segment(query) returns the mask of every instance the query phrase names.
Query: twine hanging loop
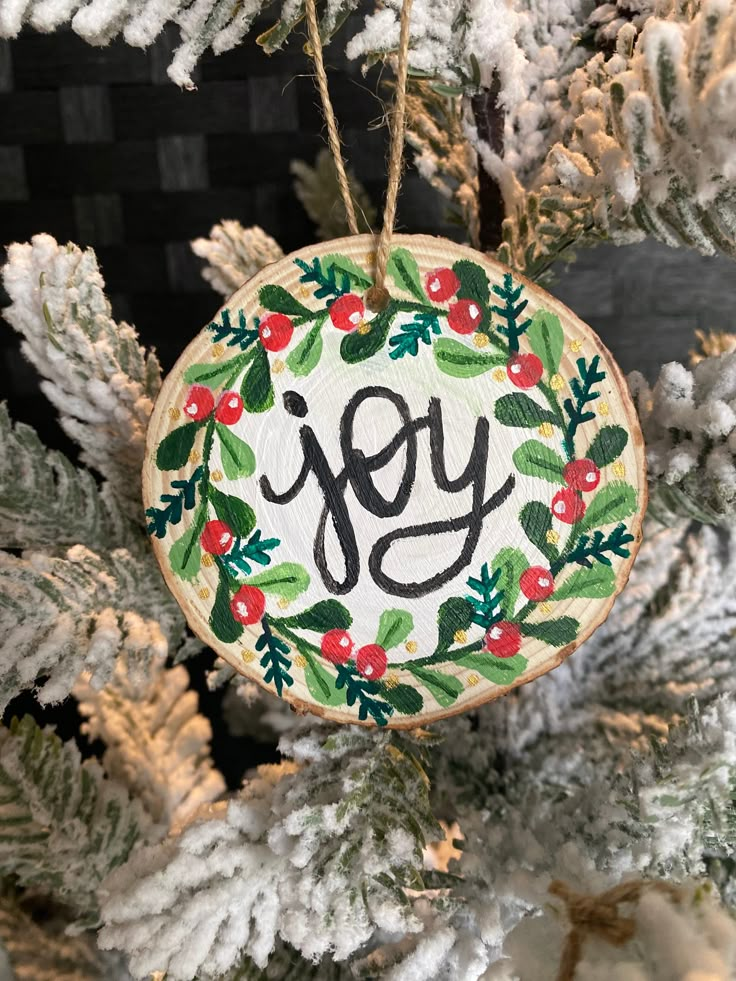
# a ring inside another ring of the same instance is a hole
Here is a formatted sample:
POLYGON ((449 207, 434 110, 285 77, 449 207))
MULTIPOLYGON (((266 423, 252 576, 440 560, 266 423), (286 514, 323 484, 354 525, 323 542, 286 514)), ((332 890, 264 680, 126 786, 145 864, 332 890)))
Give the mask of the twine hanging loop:
MULTIPOLYGON (((385 284, 403 165, 403 148, 405 128, 410 16, 412 0, 403 0, 397 61, 397 76, 394 105, 391 111, 389 128, 390 138, 388 160, 388 178, 381 232, 376 243, 373 284, 366 293, 365 300, 369 309, 376 313, 384 309, 391 298, 385 284)), ((329 95, 327 79, 316 12, 316 0, 305 0, 305 5, 309 42, 315 66, 315 72, 328 134, 328 142, 335 166, 339 187, 345 210, 349 230, 352 235, 358 234, 356 215, 345 167, 336 119, 329 95)))

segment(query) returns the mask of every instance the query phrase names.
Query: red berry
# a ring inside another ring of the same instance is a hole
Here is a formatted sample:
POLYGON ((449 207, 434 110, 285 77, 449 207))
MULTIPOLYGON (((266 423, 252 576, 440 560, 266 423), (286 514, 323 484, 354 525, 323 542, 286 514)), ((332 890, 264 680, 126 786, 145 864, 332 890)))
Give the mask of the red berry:
POLYGON ((460 286, 460 282, 457 276, 451 268, 441 268, 433 271, 429 272, 425 278, 425 289, 428 297, 433 300, 440 302, 444 302, 456 294, 460 286))
POLYGON ((234 537, 232 532, 228 525, 224 522, 219 520, 211 520, 206 523, 200 539, 202 547, 207 553, 218 555, 226 553, 230 548, 233 542, 234 537))
POLYGON ((572 461, 565 466, 563 473, 564 478, 569 487, 575 490, 586 492, 594 490, 598 485, 600 481, 600 470, 592 460, 588 459, 584 459, 576 461, 572 461))
POLYGON ((230 604, 233 617, 238 621, 246 625, 253 624, 261 620, 265 611, 265 595, 261 590, 255 587, 244 585, 234 595, 230 604))
POLYGON ((513 657, 521 648, 521 631, 517 624, 506 621, 499 621, 491 626, 485 637, 485 648, 496 657, 504 658, 513 657))
POLYGON ((458 301, 450 306, 448 314, 448 325, 454 331, 461 334, 470 334, 475 332, 481 324, 483 317, 483 313, 479 305, 474 300, 464 299, 458 301))
POLYGON ((354 643, 347 631, 340 629, 332 629, 323 636, 321 643, 321 653, 326 659, 335 664, 341 664, 347 662, 350 658, 354 645, 354 643))
POLYGON ((553 576, 549 569, 539 566, 533 566, 526 569, 520 578, 520 587, 522 592, 527 599, 534 601, 541 601, 546 599, 553 593, 555 586, 553 576))
POLYGON ((345 294, 334 301, 329 308, 329 315, 333 324, 337 329, 347 332, 355 331, 364 319, 365 307, 362 299, 354 294, 345 294))
POLYGON ((552 500, 551 508, 553 515, 561 521, 567 524, 574 524, 581 520, 584 515, 586 508, 585 504, 574 490, 570 488, 563 488, 556 493, 552 500))
POLYGON ((507 374, 512 383, 518 388, 527 389, 537 384, 543 373, 543 363, 535 354, 514 354, 507 363, 507 374))
POLYGON ((362 647, 358 650, 356 660, 358 671, 367 678, 372 679, 378 679, 385 673, 387 666, 387 656, 385 650, 380 646, 376 644, 370 644, 362 647))
POLYGON ((274 352, 283 350, 289 343, 293 334, 293 325, 290 319, 283 314, 276 313, 270 315, 261 321, 258 329, 261 342, 264 348, 269 351, 274 352))
POLYGON ((218 422, 228 426, 236 424, 241 418, 243 411, 243 402, 241 397, 236 391, 225 391, 219 399, 215 415, 218 422))
POLYGON ((189 390, 184 408, 185 413, 191 420, 200 421, 208 417, 214 409, 214 396, 210 389, 202 385, 193 385, 189 390))

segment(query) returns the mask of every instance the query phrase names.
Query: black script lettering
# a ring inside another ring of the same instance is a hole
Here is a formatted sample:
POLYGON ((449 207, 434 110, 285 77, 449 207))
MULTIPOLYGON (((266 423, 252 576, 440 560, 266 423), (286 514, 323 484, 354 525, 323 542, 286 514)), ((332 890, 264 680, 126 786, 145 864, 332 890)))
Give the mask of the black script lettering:
MULTIPOLYGON (((482 530, 483 519, 505 501, 513 490, 515 479, 511 474, 501 487, 485 500, 489 443, 489 422, 483 417, 477 419, 473 445, 467 466, 459 476, 452 478, 447 474, 444 449, 445 434, 440 399, 430 398, 427 415, 412 419, 408 404, 400 395, 383 386, 369 386, 356 392, 345 407, 339 429, 343 468, 338 474, 334 473, 311 427, 303 424, 299 432, 304 464, 289 490, 277 494, 266 475, 260 479, 261 494, 271 503, 286 504, 294 500, 302 489, 310 473, 314 473, 324 498, 324 506, 319 517, 314 543, 314 560, 327 589, 335 595, 349 593, 359 581, 360 561, 354 529, 345 499, 345 492, 349 484, 360 506, 379 518, 397 517, 406 509, 415 483, 417 460, 417 434, 426 428, 429 432, 431 472, 437 488, 451 495, 473 487, 470 511, 460 517, 429 522, 395 530, 379 538, 371 550, 368 565, 370 575, 380 588, 393 595, 415 598, 429 594, 451 580, 471 562, 482 530), (383 570, 383 562, 390 549, 401 540, 435 536, 464 530, 468 529, 460 554, 449 567, 420 582, 403 583, 389 577, 383 570), (359 408, 371 399, 385 400, 395 408, 401 424, 395 435, 381 450, 369 455, 353 446, 355 418, 359 408), (371 475, 387 466, 403 448, 405 452, 403 471, 394 498, 387 498, 376 487, 371 475), (332 522, 343 556, 345 572, 341 581, 330 572, 326 555, 325 539, 328 517, 332 522)), ((308 413, 307 403, 295 392, 286 392, 283 397, 285 409, 293 415, 303 419, 308 413)))

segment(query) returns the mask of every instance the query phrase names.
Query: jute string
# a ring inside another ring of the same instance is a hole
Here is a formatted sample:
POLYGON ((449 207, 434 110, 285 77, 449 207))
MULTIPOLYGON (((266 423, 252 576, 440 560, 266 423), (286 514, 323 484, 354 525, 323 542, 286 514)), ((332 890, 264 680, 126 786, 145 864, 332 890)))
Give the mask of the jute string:
MULTIPOLYGON (((387 186, 382 227, 375 250, 374 284, 366 294, 366 303, 374 313, 385 308, 390 298, 385 283, 402 173, 405 126, 410 14, 413 0, 403 0, 397 66, 397 79, 394 105, 390 119, 390 136, 387 186)), ((316 0, 306 0, 305 7, 309 41, 328 135, 328 143, 335 165, 341 195, 345 209, 350 234, 359 234, 357 220, 342 153, 336 118, 330 98, 316 11, 316 0)))
POLYGON ((570 927, 563 949, 556 981, 574 981, 575 973, 582 955, 583 944, 587 937, 595 937, 615 946, 622 946, 634 937, 636 928, 635 921, 631 918, 620 915, 618 907, 621 903, 638 903, 644 892, 649 890, 663 893, 674 902, 679 902, 683 892, 675 885, 662 881, 633 880, 623 883, 598 895, 588 895, 576 893, 564 882, 555 879, 549 887, 549 892, 562 899, 565 904, 570 927))

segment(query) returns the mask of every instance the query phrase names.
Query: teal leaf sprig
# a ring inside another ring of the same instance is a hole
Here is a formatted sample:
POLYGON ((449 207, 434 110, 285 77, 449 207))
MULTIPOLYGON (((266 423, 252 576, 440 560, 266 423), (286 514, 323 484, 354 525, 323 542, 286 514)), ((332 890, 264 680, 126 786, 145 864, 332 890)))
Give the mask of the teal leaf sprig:
POLYGON ((262 539, 260 530, 256 529, 246 542, 236 539, 230 550, 218 559, 232 576, 242 575, 249 576, 252 571, 252 563, 264 566, 270 565, 272 556, 268 554, 282 543, 276 538, 262 539))
POLYGON ((523 288, 523 283, 513 288, 513 280, 510 273, 504 273, 502 288, 496 285, 492 287, 493 291, 503 302, 503 306, 493 305, 492 311, 505 320, 505 324, 497 324, 497 330, 507 338, 511 355, 519 352, 519 339, 532 323, 531 319, 519 320, 528 304, 528 300, 519 301, 523 288))
POLYGON ((213 322, 208 325, 208 329, 213 332, 213 342, 225 342, 228 347, 239 346, 242 351, 247 350, 258 338, 258 319, 256 318, 254 328, 248 328, 245 314, 242 309, 238 311, 238 325, 234 326, 231 321, 229 309, 225 308, 221 313, 221 323, 213 322))
POLYGON ((590 567, 593 560, 608 566, 612 564, 608 553, 624 558, 630 557, 630 551, 626 546, 634 540, 634 536, 627 531, 625 524, 620 523, 607 535, 598 529, 591 535, 586 533, 581 535, 571 550, 567 553, 566 557, 553 564, 552 571, 555 575, 563 563, 575 563, 590 567))
POLYGON ((183 510, 190 510, 195 507, 197 488, 203 474, 203 469, 200 465, 188 478, 171 481, 171 488, 178 492, 174 494, 162 494, 159 499, 166 506, 162 508, 152 507, 147 508, 145 514, 150 519, 147 528, 148 533, 164 539, 169 525, 177 525, 181 521, 183 510))
POLYGON ((503 594, 497 587, 501 574, 501 568, 497 569, 491 574, 488 568, 488 563, 484 563, 479 578, 471 577, 467 580, 467 584, 476 596, 469 595, 466 598, 473 608, 474 612, 472 622, 487 630, 496 622, 501 619, 503 594))
POLYGON ((265 669, 264 680, 266 684, 273 683, 279 697, 282 697, 284 686, 290 687, 294 684, 293 677, 289 673, 292 663, 289 657, 290 650, 287 644, 272 632, 267 618, 265 616, 261 622, 262 633, 255 643, 256 650, 261 653, 260 664, 265 669))
POLYGON ((351 288, 350 277, 347 272, 340 270, 334 265, 325 268, 319 257, 315 257, 310 264, 299 258, 295 259, 295 263, 303 272, 299 279, 301 283, 307 284, 311 283, 317 286, 314 295, 316 299, 322 300, 330 297, 335 299, 350 292, 351 288))
POLYGON ((564 401, 563 406, 569 421, 565 430, 564 440, 565 448, 571 459, 574 458, 574 442, 577 429, 585 423, 595 418, 595 413, 586 407, 600 397, 600 392, 595 390, 594 386, 605 379, 605 373, 599 369, 600 357, 597 353, 588 364, 584 358, 579 358, 576 363, 580 378, 574 378, 569 382, 575 400, 569 398, 564 401))
POLYGON ((399 332, 389 339, 389 346, 393 347, 388 356, 394 360, 401 358, 408 354, 414 357, 418 355, 420 342, 426 345, 432 345, 432 334, 439 335, 441 331, 438 314, 434 311, 427 312, 415 312, 413 321, 401 326, 399 332))
POLYGON ((386 726, 389 716, 393 714, 394 708, 389 704, 377 698, 373 697, 381 691, 381 686, 376 682, 368 680, 360 675, 352 664, 336 664, 337 674, 335 685, 338 690, 345 688, 348 707, 358 703, 358 716, 361 721, 365 721, 370 714, 378 726, 386 726))

